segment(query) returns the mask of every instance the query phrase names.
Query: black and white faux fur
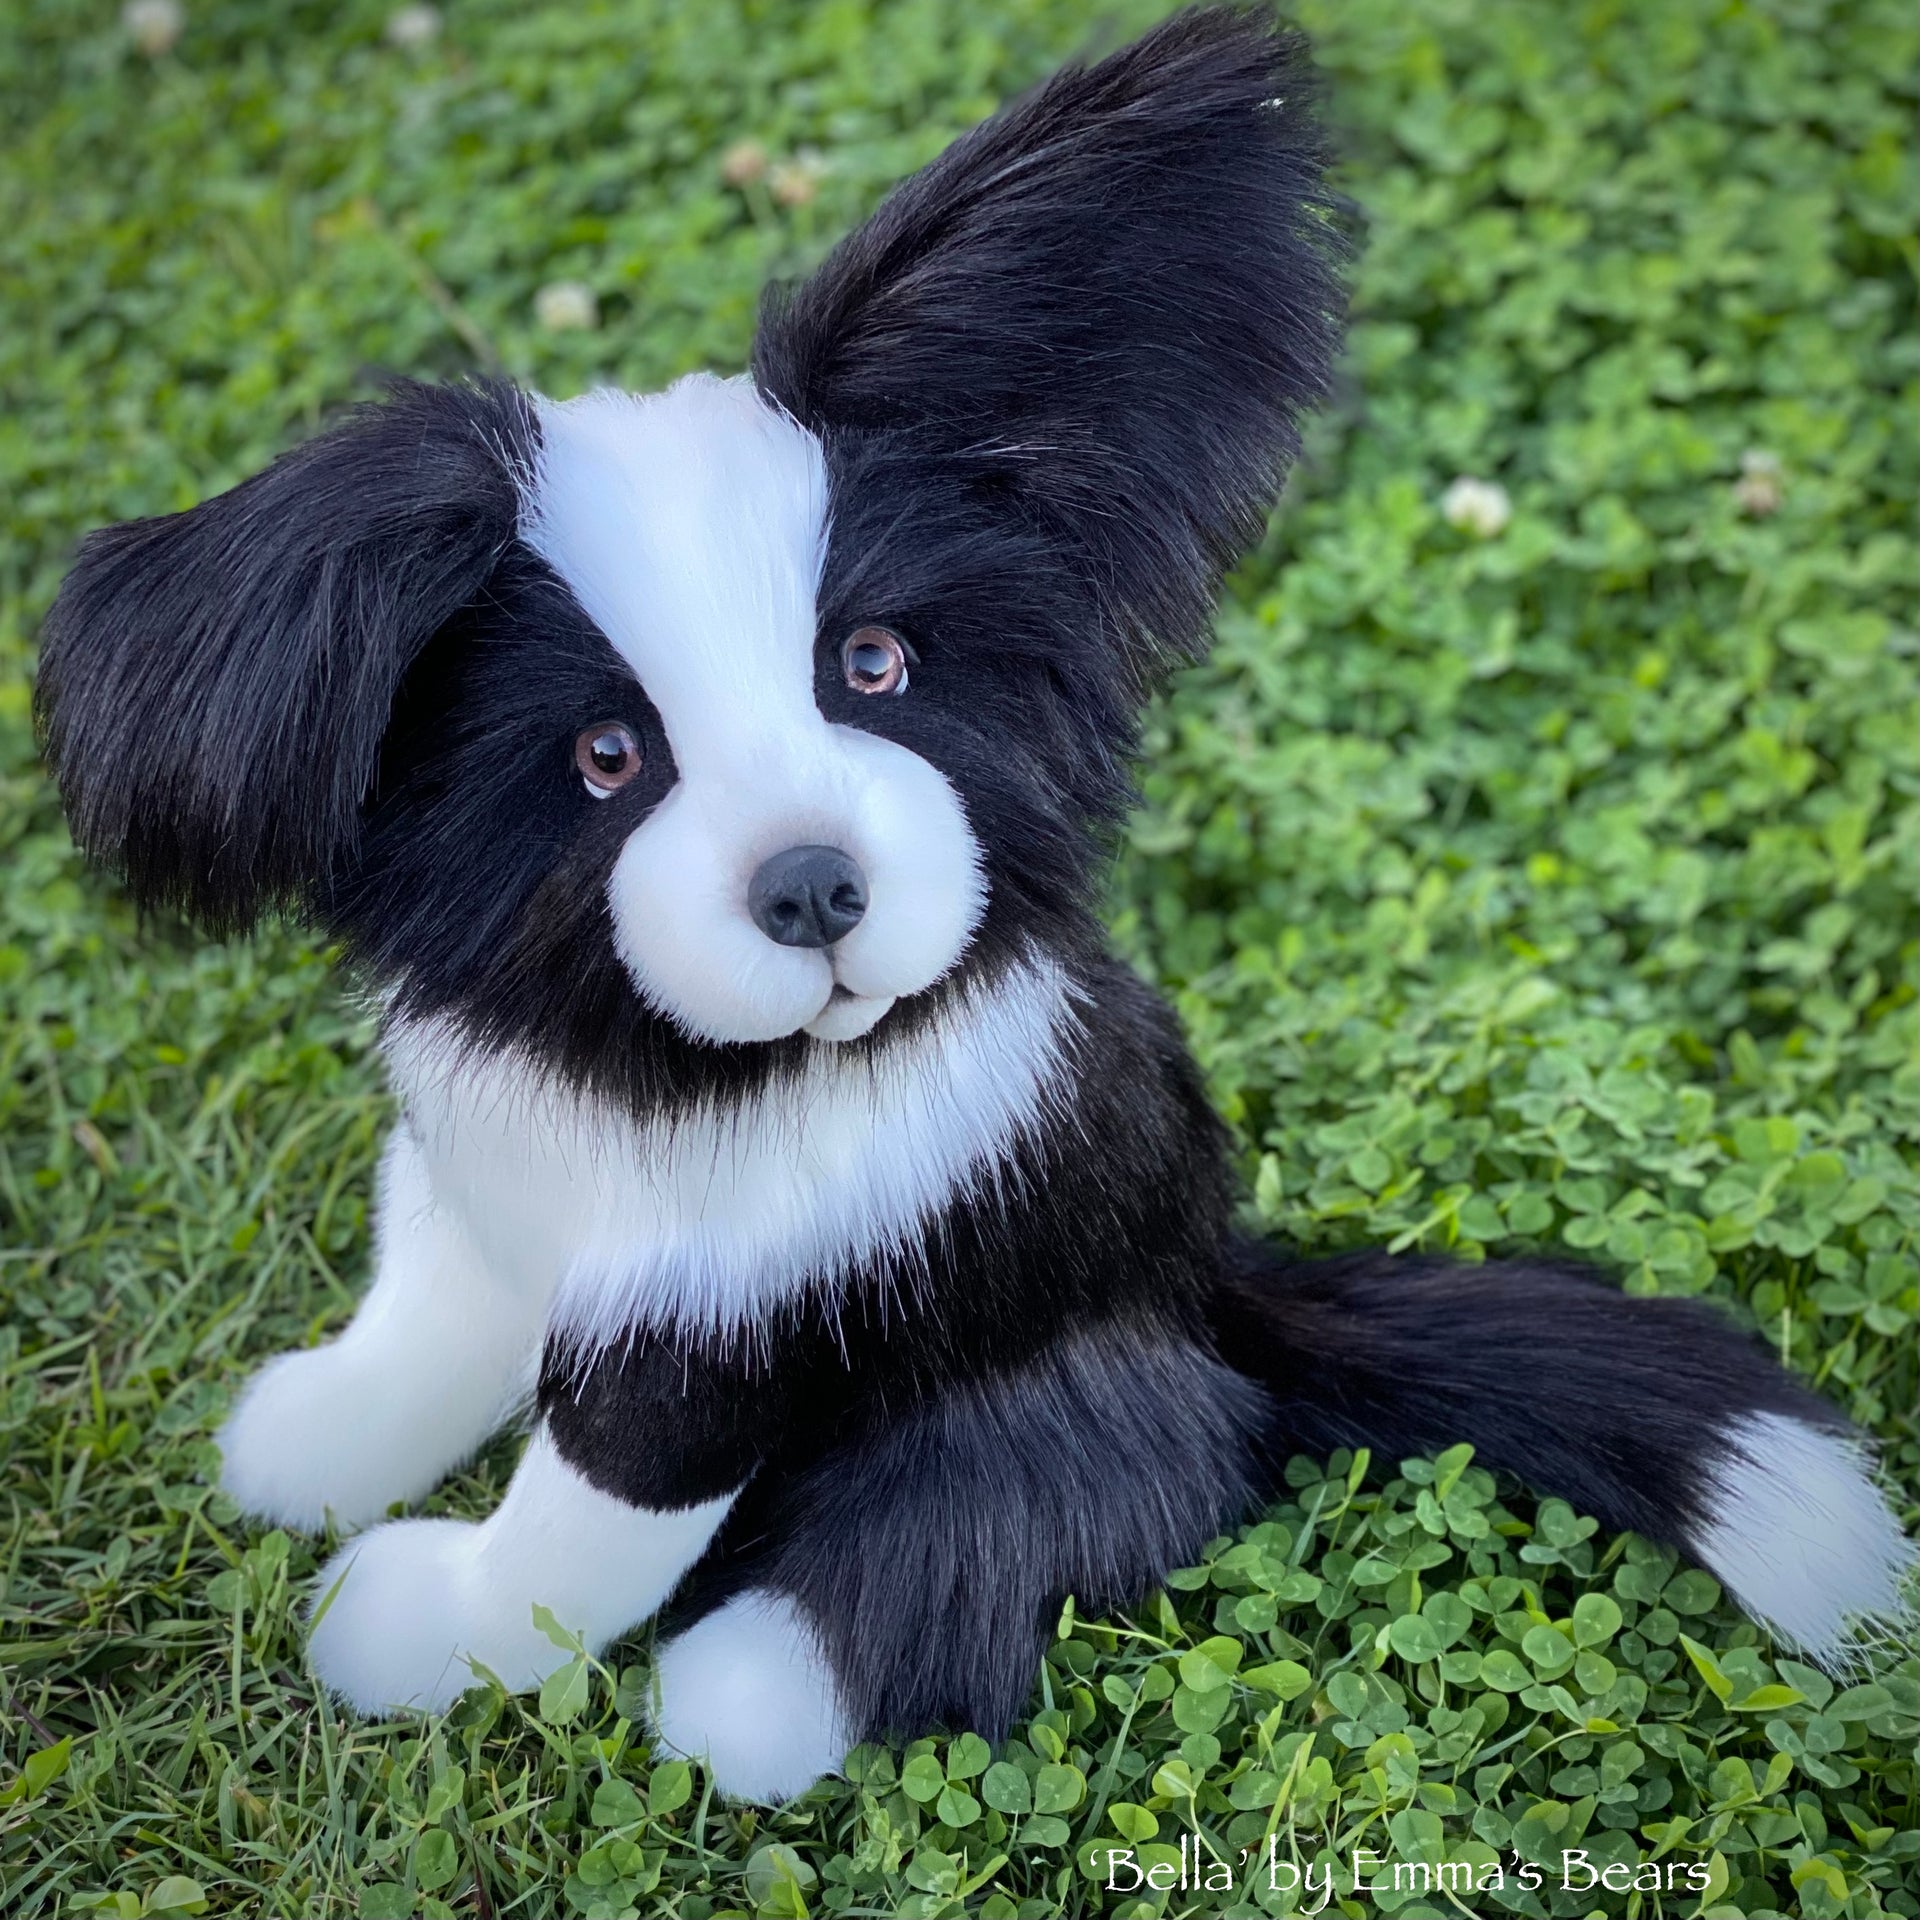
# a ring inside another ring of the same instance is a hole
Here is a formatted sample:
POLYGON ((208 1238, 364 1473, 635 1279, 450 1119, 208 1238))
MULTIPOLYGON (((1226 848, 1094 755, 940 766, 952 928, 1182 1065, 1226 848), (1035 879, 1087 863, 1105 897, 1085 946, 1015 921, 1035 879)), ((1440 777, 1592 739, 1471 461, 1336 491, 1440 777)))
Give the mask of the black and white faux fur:
POLYGON ((1219 577, 1262 527, 1338 342, 1340 248, 1303 47, 1245 13, 1189 12, 1103 63, 1069 72, 953 145, 763 317, 750 376, 555 403, 507 384, 407 385, 216 500, 90 537, 45 627, 41 692, 48 742, 77 837, 147 904, 178 906, 223 931, 290 904, 339 937, 384 998, 384 1045, 403 1112, 383 1161, 375 1282, 344 1334, 264 1368, 223 1432, 224 1482, 249 1511, 294 1526, 359 1528, 323 1576, 315 1668, 356 1709, 444 1706, 482 1666, 523 1688, 564 1657, 532 1623, 539 1602, 598 1646, 664 1608, 656 1728, 736 1795, 790 1795, 866 1737, 966 1724, 997 1735, 1021 1707, 1060 1600, 1122 1605, 1266 1497, 1288 1453, 1364 1444, 1393 1457, 1471 1440, 1482 1460, 1698 1557, 1786 1641, 1840 1662, 1859 1623, 1896 1612, 1909 1552, 1842 1420, 1705 1305, 1636 1301, 1544 1260, 1475 1269, 1369 1254, 1303 1265, 1233 1235, 1227 1147, 1168 1009, 1107 954, 1091 902, 1149 686, 1203 648, 1219 577), (503 1503, 484 1523, 382 1517, 421 1496, 532 1398, 534 1434, 503 1503))

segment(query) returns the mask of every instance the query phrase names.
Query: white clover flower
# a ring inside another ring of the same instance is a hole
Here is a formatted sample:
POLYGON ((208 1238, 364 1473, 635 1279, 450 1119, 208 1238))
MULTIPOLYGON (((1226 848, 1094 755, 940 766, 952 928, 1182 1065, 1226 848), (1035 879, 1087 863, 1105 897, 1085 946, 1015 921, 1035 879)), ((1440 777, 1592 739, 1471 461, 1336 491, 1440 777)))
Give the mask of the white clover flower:
POLYGON ((1441 502, 1443 516, 1450 525, 1484 539, 1498 535, 1510 522, 1512 511, 1510 497, 1502 485, 1468 476, 1455 478, 1446 491, 1441 502))
POLYGON ((170 51, 180 38, 185 26, 185 11, 179 0, 128 0, 121 13, 121 26, 140 50, 150 58, 156 58, 170 51))
POLYGON ((390 45, 411 52, 423 50, 437 38, 443 22, 439 10, 430 5, 417 4, 401 7, 390 16, 385 26, 385 36, 390 45))
POLYGON ((738 189, 754 184, 767 176, 769 157, 764 146, 755 140, 747 139, 732 144, 723 154, 720 163, 721 178, 727 186, 738 189))
POLYGON ((824 163, 817 153, 803 150, 790 159, 771 166, 767 175, 769 191, 776 202, 783 206, 796 207, 810 202, 815 196, 819 181, 825 171, 824 163))
POLYGON ((590 287, 581 282, 564 281, 551 283, 541 288, 535 298, 535 313, 538 324, 550 331, 591 329, 597 327, 599 320, 597 297, 590 287))
POLYGON ((1770 516, 1780 508, 1784 493, 1784 478, 1782 462, 1776 454, 1760 449, 1749 449, 1740 456, 1741 475, 1734 487, 1734 497, 1739 510, 1748 516, 1757 518, 1770 516))

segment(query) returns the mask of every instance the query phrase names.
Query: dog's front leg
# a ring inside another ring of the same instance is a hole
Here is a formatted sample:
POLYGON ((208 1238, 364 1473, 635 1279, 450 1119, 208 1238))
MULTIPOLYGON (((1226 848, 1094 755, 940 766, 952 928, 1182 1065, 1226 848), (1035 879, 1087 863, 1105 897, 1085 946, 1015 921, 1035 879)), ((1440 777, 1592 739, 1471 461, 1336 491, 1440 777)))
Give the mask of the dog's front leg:
POLYGON ((534 1624, 534 1607, 544 1606, 594 1652, 652 1615, 705 1549, 783 1417, 783 1393, 764 1373, 750 1380, 739 1359, 711 1358, 643 1330, 616 1348, 584 1356, 559 1341, 550 1345, 540 1390, 541 1418, 500 1508, 480 1524, 421 1518, 391 1522, 347 1543, 320 1575, 315 1596, 323 1607, 310 1639, 312 1662, 323 1684, 361 1712, 442 1708, 473 1682, 473 1666, 483 1666, 516 1691, 534 1686, 570 1655, 534 1624))
POLYGON ((454 1212, 436 1203, 419 1149, 404 1123, 391 1136, 382 1162, 375 1282, 347 1329, 326 1345, 281 1355, 256 1374, 220 1435, 223 1486, 247 1512, 304 1530, 365 1525, 396 1502, 420 1499, 493 1433, 532 1388, 547 1294, 491 1268, 454 1212))
POLYGON ((346 1544, 322 1573, 317 1594, 333 1594, 310 1638, 313 1668, 327 1687, 361 1713, 442 1709, 475 1681, 475 1663, 516 1691, 533 1687, 571 1656, 534 1624, 533 1608, 543 1604, 594 1651, 652 1614, 713 1534, 733 1500, 731 1492, 676 1509, 641 1509, 597 1488, 562 1455, 545 1423, 536 1429, 501 1506, 481 1524, 423 1518, 391 1522, 346 1544))

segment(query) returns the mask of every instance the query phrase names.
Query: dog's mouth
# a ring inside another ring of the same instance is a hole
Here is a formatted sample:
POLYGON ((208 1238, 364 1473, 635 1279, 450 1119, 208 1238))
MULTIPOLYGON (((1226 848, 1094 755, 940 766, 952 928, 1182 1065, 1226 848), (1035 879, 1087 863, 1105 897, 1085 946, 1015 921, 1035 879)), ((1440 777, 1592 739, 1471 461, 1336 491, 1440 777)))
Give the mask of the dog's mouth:
POLYGON ((872 1030, 894 1005, 897 995, 876 996, 860 995, 837 979, 819 1012, 801 1029, 812 1038, 834 1043, 857 1039, 872 1030))

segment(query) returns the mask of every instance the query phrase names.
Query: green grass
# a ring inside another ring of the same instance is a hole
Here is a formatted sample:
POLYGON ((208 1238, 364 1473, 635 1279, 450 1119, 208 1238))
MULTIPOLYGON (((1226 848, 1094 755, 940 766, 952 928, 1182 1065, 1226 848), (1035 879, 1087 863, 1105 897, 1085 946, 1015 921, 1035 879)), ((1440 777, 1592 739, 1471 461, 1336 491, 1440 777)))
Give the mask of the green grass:
MULTIPOLYGON (((250 1366, 341 1322, 365 1268, 368 1183, 385 1110, 359 1015, 320 951, 285 929, 224 950, 148 929, 74 859, 35 757, 27 698, 35 624, 83 527, 187 504, 237 479, 387 367, 444 375, 490 360, 555 392, 741 361, 761 279, 803 266, 889 182, 1082 40, 1090 10, 1069 0, 625 0, 456 3, 434 48, 387 45, 382 5, 191 0, 180 46, 150 61, 93 0, 0 4, 0 515, 0 1499, 0 1911, 281 1915, 1282 1911, 1258 1870, 1234 1893, 1109 1895, 1088 1868, 1093 1848, 1129 1844, 1341 1864, 1342 1913, 1918 1914, 1913 1663, 1842 1690, 1773 1651, 1700 1574, 1460 1463, 1300 1463, 1289 1504, 1120 1622, 1063 1621, 1027 1725, 994 1764, 971 1738, 874 1755, 780 1812, 733 1811, 635 1731, 645 1640, 541 1702, 476 1693, 432 1727, 355 1725, 318 1702, 303 1662, 298 1602, 325 1542, 253 1535, 210 1487, 216 1422, 250 1366), (1355 1853, 1509 1862, 1508 1892, 1466 1899, 1350 1893, 1355 1853), (1707 1895, 1562 1889, 1565 1849, 1710 1870, 1707 1895), (597 330, 543 330, 535 293, 566 280, 598 294, 597 330), (720 157, 744 139, 819 163, 733 189, 720 157), (1517 1859, 1553 1864, 1539 1892, 1518 1890, 1517 1859)), ((1241 1143, 1258 1218, 1312 1246, 1575 1247, 1612 1262, 1631 1289, 1721 1297, 1879 1436, 1910 1519, 1915 1491, 1914 25, 1899 0, 1308 0, 1371 232, 1347 388, 1266 547, 1234 583, 1216 657, 1161 706, 1113 914, 1125 947, 1173 991, 1241 1143), (1462 473, 1505 485, 1512 521, 1484 539, 1446 524, 1440 499, 1462 473)), ((510 1441, 441 1493, 433 1510, 482 1511, 511 1467, 510 1441)), ((1102 31, 1144 25, 1151 0, 1119 0, 1102 31)))

